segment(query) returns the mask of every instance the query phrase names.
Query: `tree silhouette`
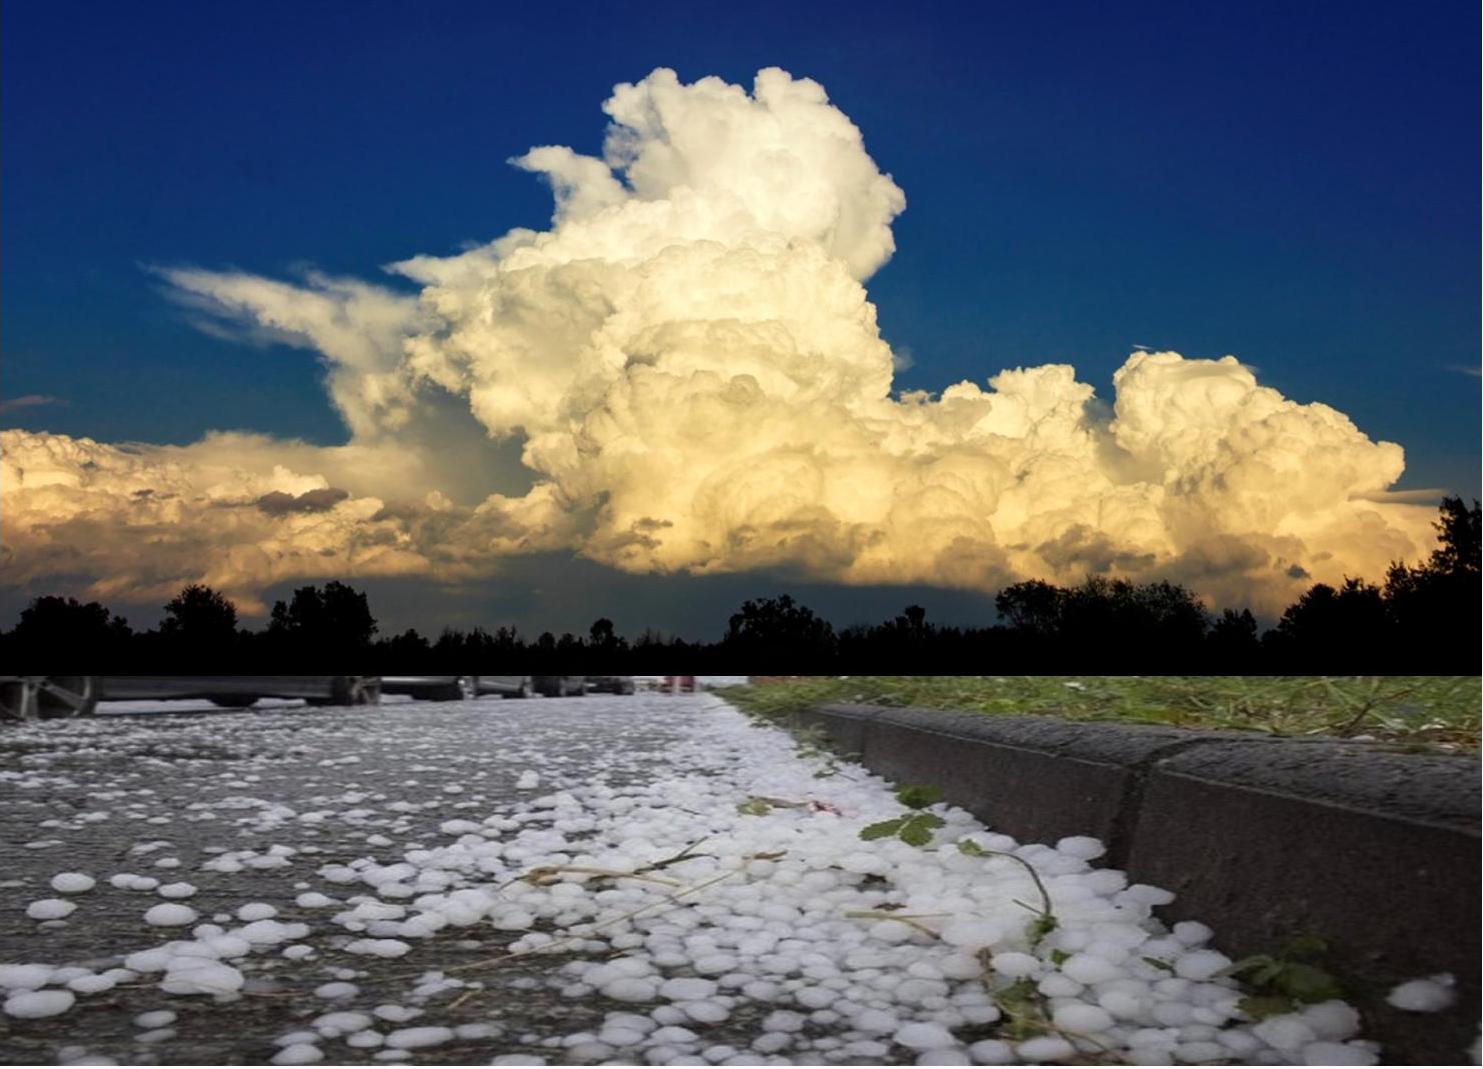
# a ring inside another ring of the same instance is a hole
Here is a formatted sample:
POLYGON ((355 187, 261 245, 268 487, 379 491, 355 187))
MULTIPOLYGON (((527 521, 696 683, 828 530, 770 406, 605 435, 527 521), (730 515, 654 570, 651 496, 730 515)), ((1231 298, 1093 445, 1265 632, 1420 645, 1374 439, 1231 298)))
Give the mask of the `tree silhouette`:
POLYGON ((1227 608, 1213 624, 1207 637, 1210 664, 1218 671, 1245 673, 1257 666, 1261 653, 1258 622, 1249 609, 1236 610, 1227 608))
POLYGON ((1051 635, 1059 631, 1065 590, 1040 580, 1029 580, 1012 585, 1001 591, 995 598, 996 609, 1011 627, 1031 635, 1051 635))
POLYGON ((340 669, 359 668, 367 662, 365 656, 378 629, 365 594, 341 582, 331 580, 321 589, 312 585, 295 589, 289 602, 277 601, 272 610, 267 631, 268 645, 277 658, 307 665, 307 658, 329 659, 340 669))
POLYGON ((796 664, 832 658, 837 643, 832 626, 807 607, 796 603, 790 595, 784 594, 776 598, 746 601, 730 618, 723 645, 733 652, 742 653, 766 662, 796 664))
POLYGON ((41 596, 34 599, 20 614, 19 621, 6 638, 3 648, 10 662, 19 665, 61 665, 81 655, 91 662, 95 659, 100 664, 122 665, 127 663, 133 632, 124 618, 113 614, 99 602, 81 603, 72 597, 41 596))
MULTIPOLYGON (((221 593, 201 584, 193 584, 184 588, 164 606, 165 615, 159 627, 159 641, 165 658, 175 660, 187 658, 199 665, 218 669, 232 667, 237 658, 237 611, 235 605, 221 593)), ((180 670, 178 663, 174 670, 180 670)))
POLYGON ((1480 567, 1478 501, 1470 511, 1459 497, 1444 498, 1436 524, 1440 543, 1425 563, 1412 567, 1398 561, 1391 564, 1384 584, 1384 599, 1397 646, 1397 655, 1414 670, 1428 671, 1441 670, 1437 666, 1471 662, 1475 671, 1480 640, 1479 623, 1480 567))

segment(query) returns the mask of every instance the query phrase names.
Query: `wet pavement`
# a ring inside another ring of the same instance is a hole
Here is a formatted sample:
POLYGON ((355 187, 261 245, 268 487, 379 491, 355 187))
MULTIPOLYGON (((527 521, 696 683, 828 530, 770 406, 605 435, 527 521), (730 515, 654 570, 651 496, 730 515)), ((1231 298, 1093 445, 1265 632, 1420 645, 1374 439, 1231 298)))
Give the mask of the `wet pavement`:
MULTIPOLYGON (((70 1013, 34 1021, 0 1015, 0 1061, 9 1064, 107 1058, 122 1064, 263 1063, 282 1049, 281 1038, 327 1012, 413 1005, 408 994, 423 986, 421 1014, 404 1022, 376 1017, 378 1027, 460 1026, 467 1036, 403 1054, 337 1045, 330 1058, 338 1062, 396 1060, 459 1063, 524 1051, 553 1056, 522 1041, 597 1025, 608 1006, 562 998, 548 981, 562 959, 551 955, 492 968, 477 967, 518 934, 482 924, 444 929, 413 944, 406 956, 382 959, 344 951, 356 934, 328 920, 336 908, 301 908, 295 898, 313 890, 343 902, 378 892, 363 882, 336 883, 359 858, 394 865, 410 851, 441 846, 478 823, 554 787, 584 783, 595 766, 612 787, 639 781, 716 701, 706 696, 639 695, 515 701, 493 698, 453 703, 400 702, 367 709, 282 708, 133 715, 0 726, 0 839, 6 860, 0 876, 0 961, 107 970, 134 952, 189 937, 190 928, 151 927, 143 914, 169 898, 109 884, 120 873, 190 884, 198 890, 179 902, 227 929, 243 925, 235 912, 249 902, 275 907, 275 922, 308 924, 309 932, 236 962, 248 980, 237 998, 173 997, 159 990, 160 974, 145 975, 98 994, 81 995, 70 1013), (39 922, 26 914, 29 903, 48 898, 67 899, 79 907, 65 919, 39 922), (63 871, 89 874, 98 884, 83 894, 59 894, 49 881, 63 871), (178 1018, 161 1029, 136 1025, 136 1015, 169 1008, 178 1018), (337 981, 359 989, 345 998, 323 998, 316 986, 337 981), (517 787, 532 771, 542 779, 539 791, 517 787)), ((443 869, 448 890, 489 885, 489 873, 443 869)), ((431 888, 407 886, 405 900, 431 888)))

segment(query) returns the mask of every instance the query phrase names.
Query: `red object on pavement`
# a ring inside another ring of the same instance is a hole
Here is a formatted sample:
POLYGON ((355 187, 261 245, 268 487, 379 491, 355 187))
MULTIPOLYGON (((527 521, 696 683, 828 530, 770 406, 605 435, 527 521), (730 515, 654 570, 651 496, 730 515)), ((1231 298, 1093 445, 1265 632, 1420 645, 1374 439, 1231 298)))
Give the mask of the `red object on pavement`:
POLYGON ((696 688, 696 681, 694 676, 664 676, 664 690, 673 693, 694 692, 696 688))

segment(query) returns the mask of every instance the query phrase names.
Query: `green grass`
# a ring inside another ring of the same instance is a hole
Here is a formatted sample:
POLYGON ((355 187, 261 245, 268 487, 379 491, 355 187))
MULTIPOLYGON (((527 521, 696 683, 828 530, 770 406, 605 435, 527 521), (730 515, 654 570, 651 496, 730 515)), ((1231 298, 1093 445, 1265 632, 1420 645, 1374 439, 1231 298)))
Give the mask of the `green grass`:
POLYGON ((1291 677, 1099 676, 855 677, 784 677, 746 687, 727 688, 719 693, 745 711, 774 719, 821 702, 849 701, 892 706, 917 706, 994 714, 1045 714, 1077 720, 1132 722, 1191 728, 1256 731, 1281 736, 1319 736, 1366 739, 1423 752, 1478 752, 1481 680, 1477 676, 1291 677))

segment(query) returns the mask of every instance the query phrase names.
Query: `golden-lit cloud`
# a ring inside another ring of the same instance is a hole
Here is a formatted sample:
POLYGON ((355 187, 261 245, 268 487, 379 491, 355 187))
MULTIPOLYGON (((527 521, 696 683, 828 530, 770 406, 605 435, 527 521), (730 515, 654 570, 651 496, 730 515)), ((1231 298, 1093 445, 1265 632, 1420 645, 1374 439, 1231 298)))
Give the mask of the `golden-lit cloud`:
POLYGON ((1431 510, 1386 495, 1404 468, 1400 446, 1371 440, 1335 409, 1285 400, 1238 361, 1136 351, 1117 373, 1108 406, 1065 365, 1020 368, 928 393, 893 394, 894 354, 880 336, 864 283, 894 252, 891 224, 906 198, 866 153, 860 133, 817 84, 774 69, 760 72, 751 92, 711 77, 685 86, 667 69, 613 91, 602 159, 544 145, 511 161, 549 180, 556 200, 549 230, 518 230, 455 257, 418 256, 387 267, 421 293, 314 275, 294 283, 192 268, 161 271, 191 313, 316 350, 327 362, 327 391, 351 433, 347 446, 323 448, 247 435, 215 435, 188 447, 115 446, 13 430, 4 437, 5 568, 15 578, 90 575, 97 593, 166 591, 183 580, 203 580, 247 597, 286 578, 422 575, 451 580, 490 574, 509 556, 563 548, 632 573, 711 573, 788 566, 821 581, 932 584, 991 590, 1025 576, 1072 583, 1089 573, 1182 579, 1219 602, 1278 606, 1313 580, 1380 574, 1389 560, 1419 558, 1432 545, 1431 510), (517 449, 526 482, 512 490, 512 452, 517 449))

